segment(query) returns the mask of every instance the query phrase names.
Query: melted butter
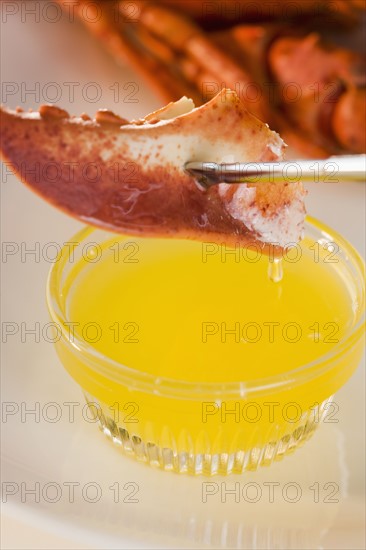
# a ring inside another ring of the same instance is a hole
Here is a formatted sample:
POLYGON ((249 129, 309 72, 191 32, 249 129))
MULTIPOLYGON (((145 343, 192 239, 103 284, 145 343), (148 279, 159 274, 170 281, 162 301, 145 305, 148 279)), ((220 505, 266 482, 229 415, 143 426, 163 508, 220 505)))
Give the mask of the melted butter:
POLYGON ((275 283, 282 281, 283 277, 283 262, 282 258, 272 258, 274 259, 269 259, 268 272, 268 276, 271 281, 275 283))
MULTIPOLYGON (((123 365, 158 377, 197 382, 227 382, 252 380, 286 372, 315 359, 332 348, 328 340, 340 339, 353 321, 352 300, 342 272, 336 263, 315 262, 307 240, 302 245, 302 256, 294 263, 283 259, 285 274, 281 283, 271 282, 280 280, 281 261, 272 262, 272 281, 268 274, 268 256, 261 255, 258 261, 249 261, 250 256, 238 256, 224 247, 219 247, 203 259, 202 243, 188 240, 150 239, 115 235, 104 243, 102 257, 93 264, 88 257, 76 262, 70 274, 71 293, 66 290, 68 320, 76 322, 75 336, 85 340, 90 347, 123 365), (97 323, 99 330, 97 339, 89 328, 90 322, 97 323)), ((74 372, 83 377, 80 361, 75 359, 74 372)), ((95 381, 102 386, 102 374, 95 374, 95 381)), ((148 409, 141 396, 140 411, 148 409)), ((98 388, 88 392, 99 399, 98 388)))

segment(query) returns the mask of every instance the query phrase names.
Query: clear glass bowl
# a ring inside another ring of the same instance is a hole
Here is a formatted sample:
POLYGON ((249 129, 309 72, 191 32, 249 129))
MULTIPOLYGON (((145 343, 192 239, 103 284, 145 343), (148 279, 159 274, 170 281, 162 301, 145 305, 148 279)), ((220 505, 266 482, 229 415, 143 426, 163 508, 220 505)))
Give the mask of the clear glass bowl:
POLYGON ((124 453, 150 465, 174 472, 207 475, 237 473, 267 465, 291 452, 308 439, 325 416, 332 413, 331 399, 334 394, 347 380, 356 368, 363 354, 364 310, 363 261, 351 245, 341 236, 318 221, 308 218, 306 225, 307 245, 334 243, 337 248, 337 270, 353 303, 354 321, 342 339, 331 347, 330 351, 313 361, 293 370, 265 378, 235 382, 195 382, 166 378, 131 368, 100 353, 95 347, 70 331, 69 305, 72 294, 77 291, 76 277, 86 265, 92 270, 92 263, 82 264, 74 271, 86 249, 93 255, 93 247, 112 241, 111 233, 87 228, 78 233, 62 250, 49 275, 47 290, 47 300, 52 321, 57 324, 60 335, 55 341, 56 350, 64 366, 81 387, 91 411, 102 430, 124 453), (221 414, 211 414, 216 407, 222 407, 223 402, 228 413, 224 420, 221 414))

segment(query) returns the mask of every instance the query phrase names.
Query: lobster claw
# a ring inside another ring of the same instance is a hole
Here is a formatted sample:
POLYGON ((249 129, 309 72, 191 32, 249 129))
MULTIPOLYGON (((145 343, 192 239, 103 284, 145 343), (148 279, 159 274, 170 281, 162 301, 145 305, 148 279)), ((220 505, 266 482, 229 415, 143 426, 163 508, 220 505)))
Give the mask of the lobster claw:
POLYGON ((300 239, 304 220, 303 191, 301 183, 266 183, 257 188, 241 184, 231 186, 223 183, 205 192, 197 186, 194 178, 183 168, 188 161, 237 162, 251 162, 281 159, 285 145, 279 136, 247 111, 234 91, 224 90, 204 105, 195 109, 192 100, 184 98, 138 121, 130 123, 108 111, 99 111, 93 121, 87 117, 70 117, 66 111, 53 106, 42 106, 39 112, 27 113, 2 109, 1 142, 3 156, 23 182, 48 201, 65 212, 87 223, 124 233, 208 240, 244 246, 249 243, 258 243, 264 249, 274 242, 280 247, 300 239))

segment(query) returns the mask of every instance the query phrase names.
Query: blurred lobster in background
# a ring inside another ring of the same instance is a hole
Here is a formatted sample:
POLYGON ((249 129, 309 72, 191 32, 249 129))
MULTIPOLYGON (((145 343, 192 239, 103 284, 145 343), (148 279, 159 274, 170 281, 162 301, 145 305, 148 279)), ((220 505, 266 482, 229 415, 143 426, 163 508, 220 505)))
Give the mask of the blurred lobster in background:
MULTIPOLYGON (((365 0, 294 0, 290 2, 267 0, 186 1, 178 0, 88 2, 84 0, 75 0, 74 9, 82 21, 104 44, 117 59, 128 63, 144 77, 164 102, 177 100, 183 95, 191 97, 196 105, 200 105, 224 87, 234 89, 250 111, 278 131, 292 150, 291 155, 319 158, 333 154, 366 152, 365 120, 366 116, 366 62, 363 54, 338 46, 324 37, 331 28, 345 35, 360 24, 366 10, 365 0), (88 18, 82 8, 88 3, 88 18), (89 10, 95 10, 94 18, 89 10)), ((59 1, 69 11, 71 2, 59 1)))

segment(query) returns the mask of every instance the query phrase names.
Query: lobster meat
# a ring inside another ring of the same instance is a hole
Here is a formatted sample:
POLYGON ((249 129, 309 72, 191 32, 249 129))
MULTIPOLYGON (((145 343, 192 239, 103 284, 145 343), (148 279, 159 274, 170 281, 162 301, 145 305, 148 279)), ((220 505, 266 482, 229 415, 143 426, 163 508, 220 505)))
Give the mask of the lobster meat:
POLYGON ((224 89, 205 105, 195 108, 191 99, 183 98, 137 121, 130 122, 109 111, 98 111, 94 120, 87 116, 73 117, 59 107, 43 105, 38 112, 1 110, 1 151, 10 168, 33 190, 55 206, 87 223, 119 232, 144 235, 208 240, 235 246, 254 245, 265 252, 272 251, 279 253, 290 243, 297 242, 302 235, 305 212, 303 201, 304 192, 300 182, 237 184, 221 183, 205 191, 197 185, 193 177, 185 171, 185 164, 190 161, 235 162, 269 161, 282 159, 285 146, 280 136, 247 111, 235 92, 224 89))

